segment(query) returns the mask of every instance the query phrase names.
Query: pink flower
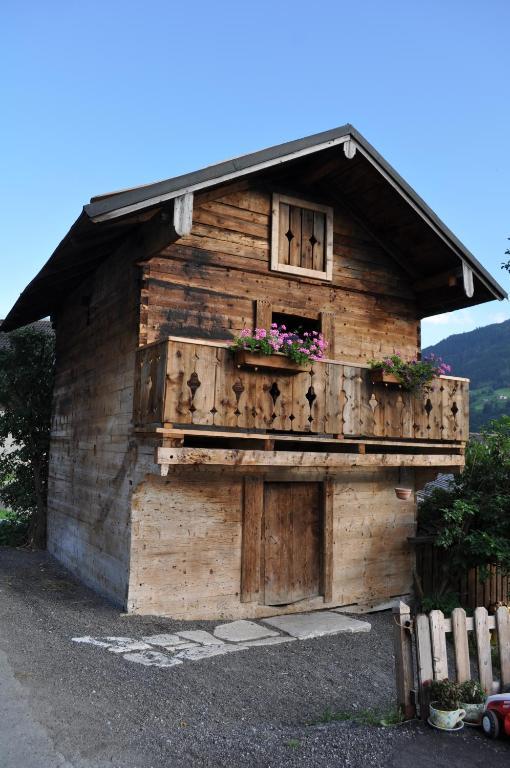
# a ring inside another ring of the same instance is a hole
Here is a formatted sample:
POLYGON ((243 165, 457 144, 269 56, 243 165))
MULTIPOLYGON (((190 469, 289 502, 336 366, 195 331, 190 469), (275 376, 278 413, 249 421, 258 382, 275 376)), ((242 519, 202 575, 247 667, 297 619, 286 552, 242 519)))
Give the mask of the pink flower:
POLYGON ((251 330, 247 328, 243 328, 240 333, 240 337, 243 338, 253 335, 251 330))

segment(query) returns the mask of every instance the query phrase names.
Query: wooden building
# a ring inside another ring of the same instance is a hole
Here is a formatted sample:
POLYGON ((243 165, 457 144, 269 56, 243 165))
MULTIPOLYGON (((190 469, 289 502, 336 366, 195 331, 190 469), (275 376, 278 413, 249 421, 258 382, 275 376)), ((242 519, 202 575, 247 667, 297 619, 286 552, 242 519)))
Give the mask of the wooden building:
POLYGON ((131 611, 187 618, 253 617, 334 606, 372 606, 409 592, 412 582, 412 552, 407 542, 415 528, 415 502, 396 499, 395 486, 418 488, 436 472, 461 468, 468 431, 468 380, 443 376, 423 397, 372 383, 367 361, 398 351, 411 359, 420 353, 420 318, 506 296, 504 291, 398 174, 351 125, 251 154, 159 183, 93 198, 11 311, 2 329, 6 331, 51 314, 57 337, 57 367, 50 461, 48 550, 82 580, 131 611), (272 368, 237 368, 228 342, 243 329, 285 321, 321 330, 329 341, 328 358, 293 376, 272 368))

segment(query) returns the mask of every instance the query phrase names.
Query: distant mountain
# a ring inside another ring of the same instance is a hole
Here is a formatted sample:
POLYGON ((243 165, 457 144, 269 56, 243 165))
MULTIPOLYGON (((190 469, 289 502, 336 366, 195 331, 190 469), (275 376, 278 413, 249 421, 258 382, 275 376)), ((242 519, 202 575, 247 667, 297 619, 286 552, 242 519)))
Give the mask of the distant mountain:
POLYGON ((491 419, 503 414, 510 415, 510 319, 504 322, 490 325, 465 333, 453 335, 434 345, 423 350, 424 355, 433 352, 452 366, 452 374, 470 378, 471 431, 477 431, 491 419))

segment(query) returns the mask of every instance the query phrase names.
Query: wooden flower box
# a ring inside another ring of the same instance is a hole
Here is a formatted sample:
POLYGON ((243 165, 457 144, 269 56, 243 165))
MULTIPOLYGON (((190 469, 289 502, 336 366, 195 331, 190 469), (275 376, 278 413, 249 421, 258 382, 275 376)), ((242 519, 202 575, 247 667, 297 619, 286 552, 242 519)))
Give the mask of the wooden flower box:
POLYGON ((299 364, 282 354, 276 353, 272 355, 266 355, 241 349, 234 352, 234 360, 236 367, 254 370, 273 370, 280 374, 288 374, 290 375, 310 371, 310 365, 303 364, 299 364))
POLYGON ((373 384, 383 384, 387 386, 396 387, 394 386, 401 387, 402 385, 398 378, 394 374, 387 372, 382 369, 378 368, 370 370, 371 380, 373 384))

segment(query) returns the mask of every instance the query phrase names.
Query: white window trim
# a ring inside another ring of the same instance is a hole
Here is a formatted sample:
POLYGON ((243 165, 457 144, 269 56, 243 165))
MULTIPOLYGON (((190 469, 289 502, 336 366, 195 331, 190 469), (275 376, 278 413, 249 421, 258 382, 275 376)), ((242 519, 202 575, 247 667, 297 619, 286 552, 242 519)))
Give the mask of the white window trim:
POLYGON ((332 281, 333 253, 333 208, 328 206, 285 195, 274 193, 272 200, 272 226, 271 249, 271 270, 322 280, 332 281), (326 218, 326 239, 325 248, 326 270, 322 271, 291 265, 281 264, 278 259, 279 235, 280 203, 286 204, 324 213, 326 218))

